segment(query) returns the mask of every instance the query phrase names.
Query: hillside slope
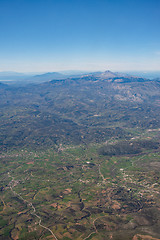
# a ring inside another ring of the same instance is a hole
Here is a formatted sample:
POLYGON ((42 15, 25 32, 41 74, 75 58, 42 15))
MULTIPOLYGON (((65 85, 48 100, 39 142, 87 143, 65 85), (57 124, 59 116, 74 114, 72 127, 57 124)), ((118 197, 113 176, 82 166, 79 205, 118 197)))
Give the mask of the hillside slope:
POLYGON ((1 131, 1 147, 6 148, 13 146, 44 146, 49 146, 62 143, 75 144, 105 141, 111 137, 131 137, 131 133, 129 129, 138 127, 142 129, 151 128, 160 128, 160 118, 159 114, 160 106, 160 82, 139 78, 129 76, 102 78, 102 73, 98 76, 91 75, 78 78, 72 78, 60 80, 55 80, 37 85, 29 85, 25 87, 8 87, 0 86, 0 95, 1 121, 0 127, 1 131))

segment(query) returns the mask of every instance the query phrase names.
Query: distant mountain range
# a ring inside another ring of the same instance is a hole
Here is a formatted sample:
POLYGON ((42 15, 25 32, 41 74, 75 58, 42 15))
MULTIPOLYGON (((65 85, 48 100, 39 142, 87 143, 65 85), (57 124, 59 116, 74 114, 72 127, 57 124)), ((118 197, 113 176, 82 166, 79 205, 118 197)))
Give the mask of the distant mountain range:
POLYGON ((13 84, 16 83, 20 84, 35 83, 40 83, 53 80, 55 79, 56 80, 65 79, 71 77, 79 77, 83 74, 71 74, 73 75, 58 73, 60 72, 50 72, 42 74, 28 74, 13 72, 0 72, 0 80, 1 82, 5 82, 9 84, 13 84))
MULTIPOLYGON (((91 76, 97 77, 104 80, 105 79, 109 79, 116 78, 125 77, 140 78, 134 75, 131 74, 115 72, 112 72, 108 70, 104 72, 93 72, 89 73, 79 72, 74 72, 70 71, 67 75, 67 72, 63 73, 55 72, 51 72, 40 74, 36 74, 36 75, 31 73, 29 74, 13 72, 0 72, 0 82, 10 84, 19 84, 24 85, 32 83, 41 83, 54 80, 60 80, 70 78, 81 78, 91 76)), ((160 77, 159 78, 156 79, 159 79, 160 77)))

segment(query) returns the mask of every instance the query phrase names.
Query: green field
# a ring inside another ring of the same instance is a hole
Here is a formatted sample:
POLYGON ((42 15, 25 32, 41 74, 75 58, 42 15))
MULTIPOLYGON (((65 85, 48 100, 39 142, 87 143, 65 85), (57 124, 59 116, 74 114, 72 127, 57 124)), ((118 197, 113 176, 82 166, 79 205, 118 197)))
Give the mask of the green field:
POLYGON ((59 239, 107 239, 132 239, 134 235, 138 234, 145 235, 150 231, 150 236, 158 238, 159 234, 160 208, 159 194, 160 160, 160 154, 158 148, 142 149, 140 154, 126 154, 110 156, 100 154, 99 149, 107 147, 103 144, 91 144, 86 147, 82 145, 78 146, 62 146, 58 149, 51 149, 40 151, 31 151, 26 149, 10 151, 1 154, 1 207, 0 205, 1 216, 0 220, 1 226, 0 233, 1 239, 55 239, 54 235, 59 239))

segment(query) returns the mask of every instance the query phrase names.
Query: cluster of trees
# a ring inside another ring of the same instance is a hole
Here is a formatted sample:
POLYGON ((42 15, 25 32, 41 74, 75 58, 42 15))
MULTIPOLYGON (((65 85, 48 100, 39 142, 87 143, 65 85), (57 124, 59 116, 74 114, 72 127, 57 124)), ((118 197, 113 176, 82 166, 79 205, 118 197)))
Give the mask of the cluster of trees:
POLYGON ((99 154, 102 155, 106 155, 111 156, 118 155, 133 154, 137 154, 141 152, 142 152, 143 149, 157 149, 159 147, 159 143, 155 141, 149 140, 140 140, 138 141, 122 141, 115 144, 109 144, 104 146, 99 149, 99 154))
MULTIPOLYGON (((56 80, 46 83, 34 85, 22 86, 16 86, 0 84, 0 150, 21 147, 29 147, 34 148, 55 146, 61 144, 87 144, 93 142, 103 142, 113 137, 121 139, 126 139, 132 135, 132 131, 128 130, 129 128, 155 129, 160 127, 159 101, 160 84, 156 81, 151 81, 147 82, 142 79, 132 81, 129 77, 123 78, 123 82, 116 81, 117 78, 110 82, 105 79, 89 76, 88 77, 76 79, 56 80)), ((138 151, 129 146, 124 151, 138 151)), ((115 151, 121 153, 121 148, 113 150, 111 146, 109 152, 115 151)))

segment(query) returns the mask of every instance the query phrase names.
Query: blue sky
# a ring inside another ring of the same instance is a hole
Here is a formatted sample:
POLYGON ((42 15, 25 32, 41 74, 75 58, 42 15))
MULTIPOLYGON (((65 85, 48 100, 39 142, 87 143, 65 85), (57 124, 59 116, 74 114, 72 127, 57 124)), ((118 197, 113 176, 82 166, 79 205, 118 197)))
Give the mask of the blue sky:
POLYGON ((156 71, 160 70, 160 0, 0 0, 0 71, 38 72, 67 70, 71 69, 76 70, 86 70, 93 71, 109 69, 113 71, 141 71, 156 71))

